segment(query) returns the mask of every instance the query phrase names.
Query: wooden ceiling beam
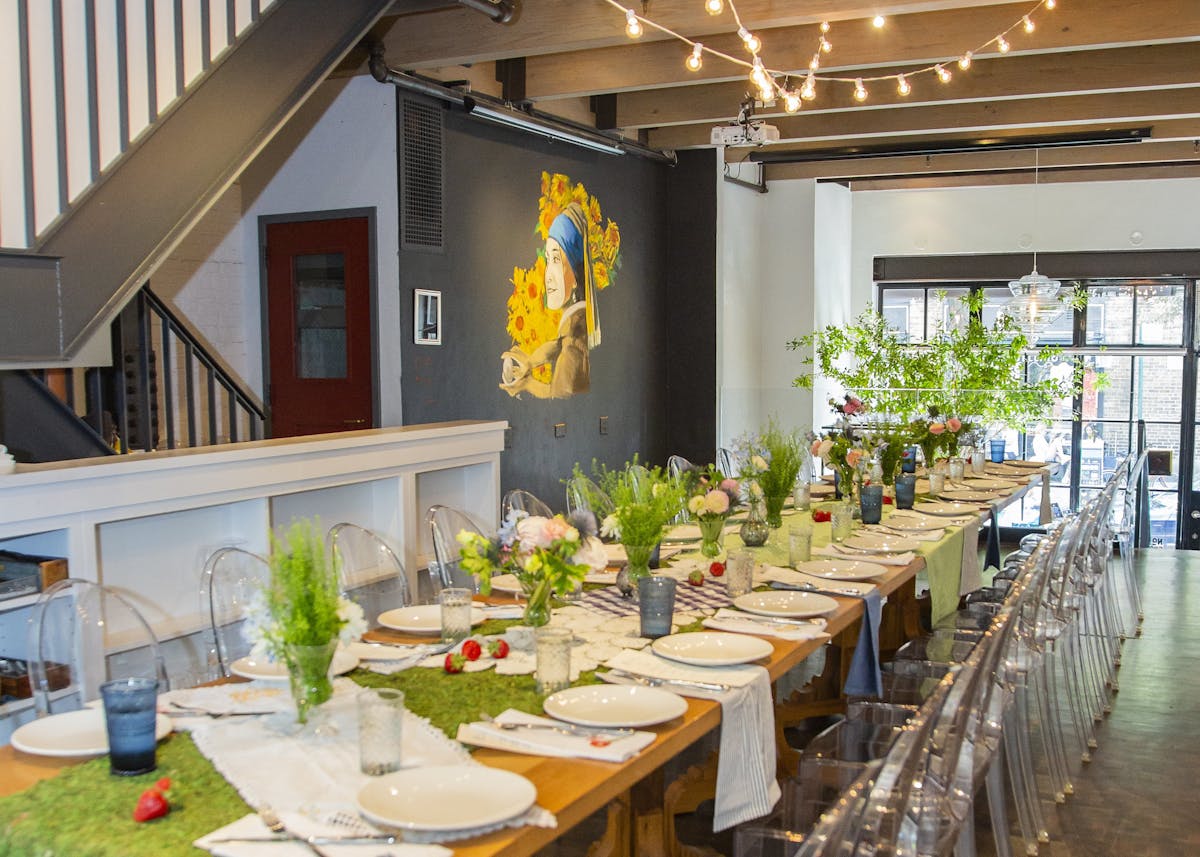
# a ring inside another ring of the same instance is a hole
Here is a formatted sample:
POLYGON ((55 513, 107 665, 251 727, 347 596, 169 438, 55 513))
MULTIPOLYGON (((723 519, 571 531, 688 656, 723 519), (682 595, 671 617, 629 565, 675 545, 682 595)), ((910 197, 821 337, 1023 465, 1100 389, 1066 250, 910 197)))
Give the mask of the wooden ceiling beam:
MULTIPOLYGON (((1200 162, 1181 164, 1137 164, 1073 168, 1040 175, 1039 181, 1045 183, 1116 181, 1189 178, 1200 177, 1200 162)), ((1015 173, 971 173, 962 175, 929 177, 913 176, 868 179, 850 182, 851 189, 855 191, 944 188, 1028 184, 1032 182, 1031 176, 1015 173)))
MULTIPOLYGON (((941 84, 932 73, 908 79, 913 91, 907 97, 899 94, 891 81, 867 83, 870 94, 867 106, 873 108, 965 102, 1015 97, 1056 96, 1096 92, 1200 85, 1200 42, 1183 43, 994 58, 975 62, 967 73, 958 70, 950 84, 941 84)), ((691 123, 717 124, 735 116, 746 89, 741 82, 618 94, 618 127, 629 129, 691 123)), ((817 87, 817 98, 801 109, 806 115, 864 108, 853 100, 853 84, 829 82, 817 87)), ((755 116, 774 123, 776 117, 788 116, 777 106, 757 111, 755 116)), ((906 71, 905 67, 851 71, 850 77, 906 71)))
MULTIPOLYGON (((528 94, 534 100, 607 92, 619 92, 746 80, 746 70, 713 56, 707 57, 700 72, 688 72, 682 63, 688 51, 680 42, 631 42, 627 39, 614 46, 588 51, 561 51, 530 58, 527 70, 528 94)), ((1027 2, 893 16, 883 30, 877 30, 864 19, 833 26, 830 37, 835 49, 822 59, 827 74, 840 69, 943 61, 975 47, 1010 26, 1031 8, 1027 2)), ((1034 15, 1038 28, 1030 36, 1019 30, 1010 37, 1014 54, 1113 46, 1124 44, 1200 39, 1200 3, 1182 3, 1178 0, 1090 0, 1086 3, 1064 3, 1054 10, 1034 15)), ((770 68, 786 71, 806 70, 820 34, 814 24, 758 32, 764 43, 763 60, 770 68)), ((705 45, 739 57, 745 54, 734 32, 726 32, 704 39, 705 45)))
MULTIPOLYGON (((1027 129, 1026 134, 1052 134, 1062 125, 1110 126, 1115 125, 1153 124, 1160 120, 1200 117, 1200 86, 1168 90, 1077 95, 1054 98, 1026 98, 908 107, 851 110, 811 115, 798 114, 771 121, 778 127, 782 140, 856 140, 864 144, 951 132, 991 133, 1005 129, 1027 129)), ((671 149, 709 146, 710 125, 678 125, 649 132, 649 146, 671 149)))
MULTIPOLYGON (((510 24, 498 25, 479 13, 462 8, 397 15, 387 38, 389 63, 398 68, 418 69, 430 65, 446 65, 601 48, 628 42, 621 12, 601 0, 523 0, 518 17, 510 24)), ((994 5, 994 0, 893 0, 881 3, 868 0, 815 0, 803 3, 781 3, 776 0, 738 0, 738 13, 747 27, 756 30, 871 17, 880 12, 897 15, 955 7, 981 7, 994 5)), ((728 10, 720 16, 708 16, 699 0, 654 0, 648 17, 694 38, 736 30, 728 10)), ((640 41, 651 42, 670 38, 649 27, 640 41)), ((402 3, 393 10, 404 11, 402 3)))

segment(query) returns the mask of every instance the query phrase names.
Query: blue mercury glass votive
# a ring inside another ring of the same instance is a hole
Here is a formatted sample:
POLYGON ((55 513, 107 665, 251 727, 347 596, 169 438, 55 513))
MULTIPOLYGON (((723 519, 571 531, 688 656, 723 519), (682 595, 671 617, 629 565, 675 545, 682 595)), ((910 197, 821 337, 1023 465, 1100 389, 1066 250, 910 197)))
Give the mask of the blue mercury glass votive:
POLYGON ((1006 450, 1006 441, 1003 437, 999 439, 994 439, 990 441, 990 460, 994 463, 999 463, 1004 462, 1006 450))
POLYGON ((881 521, 882 507, 883 487, 879 484, 863 485, 861 492, 861 515, 863 524, 877 524, 881 521))
POLYGON ((895 484, 895 503, 897 509, 911 509, 915 503, 916 483, 916 478, 915 474, 902 473, 896 477, 895 484))
POLYGON ((917 459, 918 446, 908 446, 902 454, 901 461, 901 471, 904 473, 916 473, 917 459))
POLYGON ((155 679, 130 677, 103 683, 100 687, 104 710, 109 747, 111 773, 123 776, 137 775, 153 771, 156 766, 156 716, 158 683, 155 679))
POLYGON ((673 578, 662 576, 652 576, 643 578, 638 582, 640 619, 641 623, 640 632, 642 637, 655 638, 670 635, 674 609, 676 582, 673 578))

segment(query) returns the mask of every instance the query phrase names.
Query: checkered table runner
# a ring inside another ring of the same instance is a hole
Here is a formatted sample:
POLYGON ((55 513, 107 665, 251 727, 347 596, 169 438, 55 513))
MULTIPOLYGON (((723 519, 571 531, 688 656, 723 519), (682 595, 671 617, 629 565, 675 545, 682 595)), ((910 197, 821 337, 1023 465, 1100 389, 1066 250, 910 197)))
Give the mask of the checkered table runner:
MULTIPOLYGON (((731 606, 732 601, 725 586, 707 581, 705 585, 697 587, 681 582, 676 587, 675 609, 677 612, 702 609, 714 609, 731 606)), ((586 592, 580 602, 580 606, 598 613, 618 616, 639 614, 638 603, 630 599, 623 598, 615 586, 586 592)))

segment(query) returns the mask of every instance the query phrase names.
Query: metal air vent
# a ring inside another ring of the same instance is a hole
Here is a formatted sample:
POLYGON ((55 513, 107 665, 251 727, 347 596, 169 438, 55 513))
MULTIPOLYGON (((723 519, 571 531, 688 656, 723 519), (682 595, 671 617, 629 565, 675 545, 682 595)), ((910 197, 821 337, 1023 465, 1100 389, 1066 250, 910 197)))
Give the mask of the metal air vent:
POLYGON ((401 246, 405 249, 443 250, 443 138, 442 109, 440 105, 433 105, 405 98, 401 99, 400 114, 401 160, 401 246))

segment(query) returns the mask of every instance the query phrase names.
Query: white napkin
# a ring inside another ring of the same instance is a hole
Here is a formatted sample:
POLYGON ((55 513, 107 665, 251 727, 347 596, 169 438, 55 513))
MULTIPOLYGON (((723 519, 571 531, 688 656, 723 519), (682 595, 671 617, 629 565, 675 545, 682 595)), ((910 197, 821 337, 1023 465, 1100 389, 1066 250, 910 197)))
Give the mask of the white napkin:
POLYGON ((800 571, 772 566, 764 566, 763 579, 772 582, 777 582, 789 586, 813 585, 825 591, 845 590, 865 594, 875 589, 876 585, 868 581, 850 581, 832 580, 800 571))
MULTIPOLYGON (((293 841, 240 843, 214 843, 213 840, 228 838, 266 838, 273 835, 257 814, 249 814, 196 840, 193 844, 220 857, 312 857, 313 851, 305 844, 293 841)), ((320 845, 322 852, 334 857, 362 857, 369 852, 372 857, 448 857, 454 852, 442 846, 401 843, 392 844, 380 843, 372 846, 354 845, 320 845)), ((298 813, 285 812, 280 815, 289 832, 305 836, 346 836, 354 833, 338 825, 323 824, 298 813)))
POLYGON ((820 619, 801 625, 796 625, 754 620, 742 612, 728 608, 720 608, 714 616, 703 620, 702 625, 712 629, 730 632, 774 637, 791 641, 800 641, 812 639, 830 638, 824 631, 825 621, 820 619))
MULTIPOLYGON (((460 724, 457 735, 459 741, 468 744, 514 752, 565 758, 578 758, 617 763, 628 760, 651 744, 656 738, 655 732, 637 731, 631 737, 617 739, 605 744, 597 744, 590 737, 565 734, 548 729, 518 729, 506 730, 485 722, 460 724)), ((495 718, 495 723, 521 723, 551 725, 564 725, 553 719, 531 715, 514 709, 509 709, 495 718)))
POLYGON ((189 726, 196 716, 206 718, 204 714, 192 714, 174 707, 171 703, 216 714, 241 714, 255 712, 271 712, 294 711, 294 703, 286 684, 256 680, 245 683, 233 683, 169 691, 158 695, 158 710, 176 719, 190 721, 180 725, 189 726))
POLYGON ((670 689, 682 695, 716 699, 722 705, 722 719, 714 813, 714 833, 743 822, 761 817, 770 812, 782 796, 775 776, 776 759, 774 713, 769 674, 762 666, 746 665, 716 668, 688 666, 671 662, 645 651, 638 652, 626 650, 608 661, 607 666, 647 676, 729 684, 733 689, 721 694, 675 685, 670 689))
MULTIPOLYGON (((875 554, 862 552, 849 549, 843 550, 834 544, 830 544, 812 549, 813 554, 844 559, 850 558, 881 565, 902 567, 908 565, 914 561, 916 555, 911 551, 898 554, 875 554)), ((836 581, 840 585, 841 581, 836 581)))
POLYGON ((513 604, 511 605, 493 605, 482 607, 484 614, 487 619, 518 619, 523 617, 525 608, 525 604, 513 604))

